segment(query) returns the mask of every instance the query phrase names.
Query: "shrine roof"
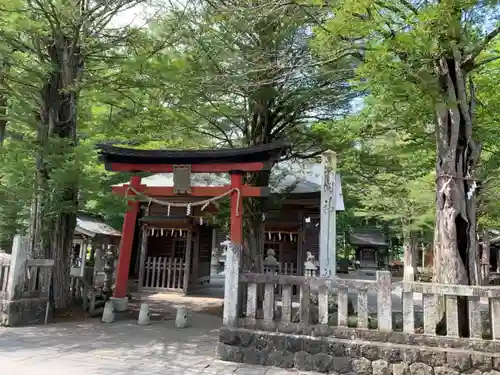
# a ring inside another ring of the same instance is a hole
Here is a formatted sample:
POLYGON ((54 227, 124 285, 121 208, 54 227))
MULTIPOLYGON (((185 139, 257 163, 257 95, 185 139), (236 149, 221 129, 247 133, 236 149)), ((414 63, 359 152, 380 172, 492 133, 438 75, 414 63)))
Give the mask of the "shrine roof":
POLYGON ((349 236, 348 242, 352 245, 356 246, 377 247, 385 247, 390 246, 386 235, 382 232, 378 230, 359 229, 352 232, 349 236))
MULTIPOLYGON (((99 152, 100 160, 107 164, 111 163, 144 164, 212 164, 216 163, 221 164, 242 163, 263 162, 274 162, 291 147, 285 142, 275 142, 269 144, 253 146, 254 147, 222 149, 180 150, 143 150, 116 146, 106 143, 97 145, 99 152)), ((271 168, 272 164, 270 164, 269 169, 271 168)))
POLYGON ((91 237, 95 237, 96 235, 107 236, 111 236, 116 237, 121 236, 121 232, 116 230, 102 220, 99 219, 90 215, 78 214, 77 221, 75 231, 76 233, 91 237))

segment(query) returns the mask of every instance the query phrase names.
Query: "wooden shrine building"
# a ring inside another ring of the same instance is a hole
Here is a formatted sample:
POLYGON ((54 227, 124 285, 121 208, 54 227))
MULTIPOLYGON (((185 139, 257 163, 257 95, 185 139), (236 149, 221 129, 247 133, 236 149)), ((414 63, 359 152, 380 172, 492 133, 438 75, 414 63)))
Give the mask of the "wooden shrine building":
POLYGON ((103 273, 104 262, 102 258, 108 245, 118 246, 121 238, 121 233, 113 228, 105 222, 102 218, 92 215, 81 213, 77 217, 72 250, 70 276, 82 276, 89 284, 96 286, 102 286, 104 279, 104 271, 103 273))
MULTIPOLYGON (((242 197, 264 197, 272 193, 283 196, 278 209, 268 211, 264 220, 265 231, 264 248, 273 248, 282 267, 281 273, 301 275, 306 252, 310 251, 319 258, 319 228, 320 184, 301 178, 292 178, 289 173, 285 178, 278 177, 279 182, 271 182, 271 188, 243 185, 245 173, 269 169, 288 147, 282 144, 273 144, 249 148, 197 151, 145 151, 105 145, 100 145, 100 154, 108 170, 126 172, 149 172, 154 174, 143 179, 133 175, 129 184, 123 184, 113 187, 113 192, 126 196, 129 200, 129 207, 122 231, 123 235, 120 249, 115 296, 119 298, 125 295, 128 277, 137 279, 140 291, 165 290, 176 290, 187 292, 189 286, 209 281, 212 255, 228 231, 212 225, 211 217, 221 206, 222 198, 231 197, 231 227, 228 233, 232 242, 243 244, 242 219, 243 212, 242 197)), ((337 209, 343 211, 343 202, 339 188, 337 209)), ((340 177, 336 177, 340 188, 340 177)))
POLYGON ((379 230, 359 229, 350 233, 348 242, 356 248, 355 253, 356 264, 361 268, 365 268, 376 269, 383 268, 389 264, 389 255, 388 251, 389 247, 389 242, 387 236, 379 230))

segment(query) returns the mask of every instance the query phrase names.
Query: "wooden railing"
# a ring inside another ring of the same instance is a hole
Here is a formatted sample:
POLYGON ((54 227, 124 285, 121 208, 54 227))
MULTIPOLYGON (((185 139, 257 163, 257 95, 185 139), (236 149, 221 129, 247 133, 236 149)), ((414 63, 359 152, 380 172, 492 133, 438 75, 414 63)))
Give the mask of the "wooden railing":
POLYGON ((104 298, 102 295, 102 292, 93 287, 86 279, 80 276, 71 276, 70 287, 70 291, 74 304, 81 305, 84 311, 88 311, 91 316, 98 315, 104 304, 99 302, 102 300, 103 302, 104 298))
POLYGON ((186 263, 182 258, 159 257, 148 257, 145 263, 144 276, 141 287, 142 290, 153 289, 162 290, 160 289, 178 290, 183 289, 185 281, 187 281, 185 277, 186 267, 186 263))
POLYGON ((376 280, 357 280, 337 278, 327 278, 245 273, 240 275, 239 279, 246 288, 246 305, 243 312, 244 318, 238 322, 246 326, 260 321, 275 324, 283 323, 304 326, 315 324, 356 328, 365 330, 370 328, 385 332, 402 331, 409 334, 420 333, 427 335, 436 335, 436 327, 438 316, 438 297, 444 297, 446 308, 446 335, 450 337, 459 337, 458 318, 458 299, 462 296, 467 297, 470 337, 478 339, 483 337, 481 309, 481 299, 485 302, 484 309, 489 310, 491 337, 496 340, 500 339, 500 286, 482 286, 448 285, 414 282, 405 282, 393 283, 390 271, 377 271, 376 280), (394 326, 393 317, 393 295, 402 299, 402 323, 400 328, 394 326), (422 327, 416 330, 414 293, 422 294, 422 327), (263 285, 264 295, 262 314, 257 309, 257 285, 263 285), (292 301, 292 289, 293 285, 300 289, 300 298, 298 306, 294 307, 292 301), (354 313, 349 311, 349 295, 356 294, 357 306, 354 313), (374 318, 369 310, 369 295, 376 298, 376 313, 374 318), (337 319, 331 319, 330 302, 331 297, 336 301, 336 311, 337 319), (282 287, 281 303, 277 303, 274 292, 277 284, 282 287), (376 328, 371 323, 376 320, 376 328))
POLYGON ((24 285, 21 294, 21 298, 48 298, 50 289, 52 270, 54 264, 54 260, 42 259, 28 259, 26 262, 26 274, 24 280, 24 285))

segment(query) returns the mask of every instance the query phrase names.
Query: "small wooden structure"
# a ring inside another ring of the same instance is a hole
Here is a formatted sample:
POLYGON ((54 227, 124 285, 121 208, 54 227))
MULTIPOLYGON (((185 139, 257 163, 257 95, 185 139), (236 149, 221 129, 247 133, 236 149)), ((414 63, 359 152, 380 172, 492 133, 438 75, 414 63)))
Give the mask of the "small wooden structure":
POLYGON ((118 246, 120 241, 121 233, 104 222, 101 218, 86 214, 79 214, 77 218, 77 223, 73 240, 73 248, 71 262, 71 276, 81 276, 91 285, 95 285, 102 286, 104 278, 104 252, 108 245, 118 246))
POLYGON ((375 269, 387 266, 389 262, 388 253, 389 244, 386 236, 380 230, 370 230, 366 229, 364 230, 357 230, 350 233, 348 242, 352 245, 356 247, 355 260, 359 268, 364 268, 375 269))

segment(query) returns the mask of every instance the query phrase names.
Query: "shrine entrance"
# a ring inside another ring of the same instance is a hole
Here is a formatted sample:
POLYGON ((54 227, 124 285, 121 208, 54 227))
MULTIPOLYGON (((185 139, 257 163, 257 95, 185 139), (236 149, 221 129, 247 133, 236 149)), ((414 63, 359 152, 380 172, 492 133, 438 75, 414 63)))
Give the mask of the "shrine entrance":
MULTIPOLYGON (((140 252, 139 267, 139 285, 142 290, 181 290, 186 294, 188 285, 202 275, 206 266, 206 249, 201 245, 211 242, 203 226, 204 212, 217 209, 216 202, 225 198, 230 198, 230 238, 234 251, 239 251, 243 243, 243 197, 263 197, 269 195, 269 187, 249 186, 243 182, 248 172, 268 171, 289 146, 280 142, 267 145, 235 149, 169 151, 171 150, 138 150, 103 144, 98 146, 100 157, 108 171, 132 173, 129 183, 112 188, 114 192, 123 196, 128 200, 128 208, 124 220, 116 276, 114 299, 125 299, 127 292, 127 286, 133 247, 140 252), (222 174, 230 174, 229 184, 222 186, 198 186, 193 183, 193 174, 222 174), (138 172, 159 173, 173 173, 173 186, 149 186, 142 183, 138 172), (148 255, 148 241, 157 241, 157 253, 148 255), (140 226, 140 237, 133 239, 136 226, 140 226)), ((232 282, 229 275, 226 279, 226 285, 232 282)))

